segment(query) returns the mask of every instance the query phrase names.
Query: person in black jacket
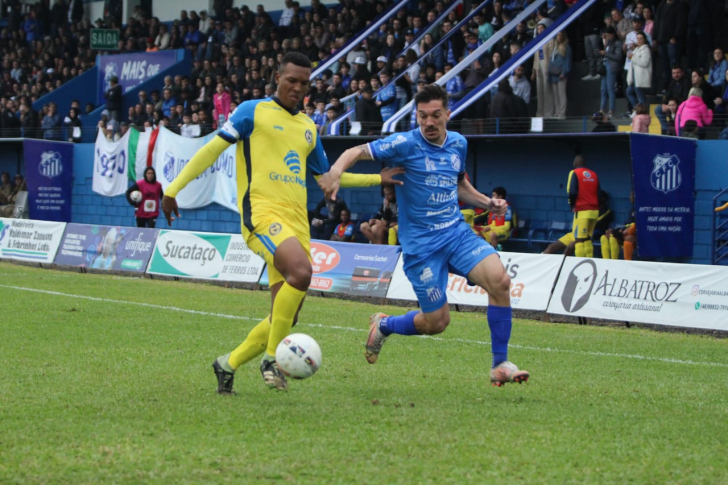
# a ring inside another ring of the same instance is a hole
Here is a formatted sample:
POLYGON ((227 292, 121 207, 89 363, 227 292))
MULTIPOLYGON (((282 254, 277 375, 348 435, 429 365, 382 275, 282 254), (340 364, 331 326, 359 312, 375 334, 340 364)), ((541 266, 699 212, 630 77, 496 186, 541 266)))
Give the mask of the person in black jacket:
POLYGON ((508 79, 506 78, 498 82, 498 89, 491 102, 491 118, 496 119, 500 119, 499 128, 499 133, 511 133, 513 128, 512 124, 516 115, 516 107, 515 109, 513 90, 508 79))
POLYGON ((355 109, 356 116, 356 120, 362 124, 362 134, 377 134, 381 127, 383 120, 379 109, 372 98, 373 91, 370 85, 366 85, 362 91, 361 98, 357 101, 355 109))
POLYGON ((581 79, 584 80, 596 80, 600 79, 599 70, 601 59, 598 52, 603 46, 600 31, 603 25, 605 15, 610 9, 610 0, 601 0, 588 9, 580 18, 583 25, 585 53, 588 61, 589 69, 589 73, 581 79))
POLYGON ((106 91, 104 96, 106 100, 106 108, 109 112, 111 118, 119 122, 120 111, 122 106, 122 89, 119 83, 117 75, 110 78, 110 89, 106 91))
POLYGON ((683 2, 676 0, 666 0, 658 7, 653 32, 653 39, 657 44, 659 58, 662 68, 662 85, 665 90, 670 83, 670 68, 675 65, 679 64, 687 30, 687 22, 688 12, 686 6, 683 2))
POLYGON ((666 118, 671 111, 668 106, 669 100, 674 99, 678 106, 682 103, 687 100, 689 91, 691 87, 691 81, 685 75, 681 66, 674 65, 671 72, 672 77, 662 101, 662 104, 655 107, 654 112, 661 125, 663 134, 667 133, 670 127, 666 118))

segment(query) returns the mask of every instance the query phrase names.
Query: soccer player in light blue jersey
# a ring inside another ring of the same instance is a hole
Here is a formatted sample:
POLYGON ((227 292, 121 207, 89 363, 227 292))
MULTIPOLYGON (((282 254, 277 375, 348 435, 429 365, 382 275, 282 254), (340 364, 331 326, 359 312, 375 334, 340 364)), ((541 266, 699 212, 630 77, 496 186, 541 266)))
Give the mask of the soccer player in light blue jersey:
POLYGON ((395 188, 399 207, 399 237, 403 252, 404 270, 416 293, 422 311, 411 311, 404 315, 393 316, 377 313, 370 318, 370 329, 364 352, 368 362, 374 364, 387 337, 393 334, 406 335, 432 335, 442 333, 450 322, 450 313, 446 295, 448 272, 453 272, 484 288, 489 296, 487 315, 491 336, 493 357, 490 379, 493 385, 500 386, 510 382, 526 382, 530 374, 506 360, 512 324, 512 310, 510 304, 510 279, 494 248, 476 235, 465 221, 458 207, 458 199, 466 203, 489 210, 496 215, 503 215, 507 209, 506 200, 492 199, 478 192, 465 178, 465 162, 467 154, 467 142, 463 136, 445 128, 450 116, 447 92, 443 87, 432 83, 420 90, 415 97, 419 127, 409 132, 400 133, 346 150, 328 172, 319 179, 319 184, 327 196, 335 198, 339 187, 339 177, 358 160, 372 160, 389 163, 405 169, 403 177, 404 184, 395 188))

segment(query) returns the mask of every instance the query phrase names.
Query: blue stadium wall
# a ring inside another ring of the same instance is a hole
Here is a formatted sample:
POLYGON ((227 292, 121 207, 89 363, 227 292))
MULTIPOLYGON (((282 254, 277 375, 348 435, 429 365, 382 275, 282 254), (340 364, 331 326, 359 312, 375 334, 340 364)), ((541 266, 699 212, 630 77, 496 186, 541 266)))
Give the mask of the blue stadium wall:
MULTIPOLYGON (((566 197, 566 179, 576 153, 584 154, 590 167, 599 173, 602 187, 610 193, 616 222, 626 221, 630 208, 631 173, 629 139, 625 133, 608 136, 581 135, 532 137, 470 137, 467 170, 479 191, 489 194, 496 185, 507 188, 509 201, 521 219, 571 221, 571 216, 566 197)), ((725 149, 728 145, 723 141, 702 141, 697 145, 695 248, 693 262, 704 264, 710 263, 712 199, 720 190, 728 186, 725 149)), ((133 211, 123 196, 111 198, 99 196, 92 191, 93 144, 77 144, 75 148, 72 222, 95 224, 134 225, 133 211)), ((175 222, 175 229, 233 233, 240 230, 239 215, 216 204, 200 209, 182 211, 182 217, 175 222)), ((361 218, 377 211, 381 198, 379 187, 361 189, 344 189, 341 194, 351 210, 361 218)), ((324 146, 332 163, 345 149, 370 140, 366 138, 324 138, 324 146)), ((313 178, 308 178, 310 210, 323 198, 313 178)), ((376 162, 359 162, 353 171, 364 173, 377 173, 381 167, 376 162)), ((160 218, 158 227, 164 228, 168 225, 160 218)), ((15 157, 8 156, 7 162, 16 161, 15 157)))

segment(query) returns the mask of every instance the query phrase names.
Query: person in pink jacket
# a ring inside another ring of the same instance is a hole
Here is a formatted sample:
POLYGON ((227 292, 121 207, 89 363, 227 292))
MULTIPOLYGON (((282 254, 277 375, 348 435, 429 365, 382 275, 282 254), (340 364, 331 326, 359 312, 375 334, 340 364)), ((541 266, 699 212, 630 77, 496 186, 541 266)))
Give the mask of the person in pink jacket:
POLYGON ((638 103, 635 107, 635 113, 632 119, 632 132, 641 133, 649 133, 649 127, 651 119, 646 106, 642 103, 638 103))
POLYGON ((231 96, 225 89, 223 83, 217 83, 216 92, 213 97, 213 102, 214 106, 213 113, 213 122, 218 128, 227 120, 230 113, 231 100, 231 96))
POLYGON ((681 136, 680 128, 684 127, 687 120, 695 120, 700 128, 710 125, 713 119, 713 112, 708 109, 702 98, 702 89, 694 87, 690 89, 688 99, 680 105, 676 114, 675 124, 676 130, 676 135, 681 136))

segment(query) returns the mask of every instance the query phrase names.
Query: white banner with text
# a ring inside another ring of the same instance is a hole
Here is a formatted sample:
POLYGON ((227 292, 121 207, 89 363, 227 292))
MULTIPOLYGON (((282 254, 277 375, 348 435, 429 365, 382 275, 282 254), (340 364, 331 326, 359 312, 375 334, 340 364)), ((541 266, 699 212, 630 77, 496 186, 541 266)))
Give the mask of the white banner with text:
POLYGON ((14 219, 0 218, 0 257, 23 261, 43 263, 52 263, 56 255, 67 223, 20 219, 14 219))

